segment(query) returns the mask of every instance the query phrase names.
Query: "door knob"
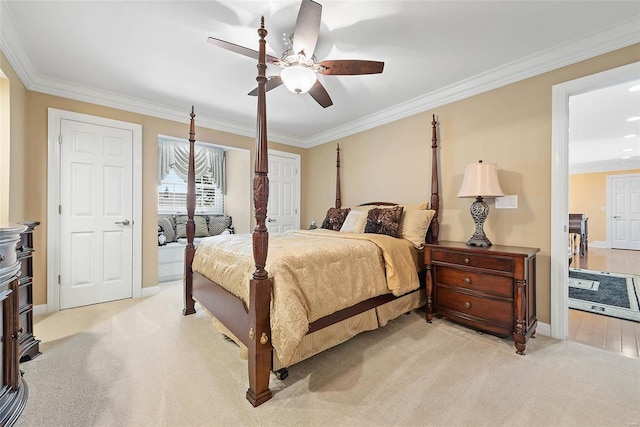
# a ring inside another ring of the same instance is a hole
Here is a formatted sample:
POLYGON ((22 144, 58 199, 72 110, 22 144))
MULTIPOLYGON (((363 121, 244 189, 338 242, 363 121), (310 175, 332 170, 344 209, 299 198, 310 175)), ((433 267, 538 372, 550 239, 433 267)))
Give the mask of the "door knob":
POLYGON ((126 226, 130 224, 130 221, 127 219, 122 220, 124 221, 115 222, 115 224, 119 224, 124 225, 126 226))
POLYGON ((268 218, 267 221, 269 222, 273 222, 278 221, 276 219, 268 218))

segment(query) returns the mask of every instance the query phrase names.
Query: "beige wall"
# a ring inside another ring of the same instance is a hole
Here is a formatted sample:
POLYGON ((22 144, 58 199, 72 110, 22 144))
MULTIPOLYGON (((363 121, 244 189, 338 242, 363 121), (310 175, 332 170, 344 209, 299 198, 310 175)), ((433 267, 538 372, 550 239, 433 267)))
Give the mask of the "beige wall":
MULTIPOLYGON (((143 129, 143 190, 143 213, 142 282, 144 288, 157 285, 157 134, 183 138, 188 137, 188 128, 189 111, 185 110, 185 122, 181 123, 39 93, 29 91, 25 91, 27 100, 24 112, 17 108, 18 113, 11 116, 18 116, 25 120, 26 137, 22 138, 25 152, 29 152, 29 157, 11 162, 12 168, 29 177, 22 188, 21 194, 28 194, 23 203, 15 203, 17 211, 23 212, 14 220, 38 220, 42 223, 34 235, 37 254, 34 263, 34 301, 36 305, 46 303, 47 286, 46 282, 47 204, 47 152, 48 136, 47 114, 48 108, 53 108, 128 122, 141 124, 143 129)), ((253 167, 253 153, 256 139, 199 127, 195 131, 198 140, 242 149, 249 152, 251 171, 253 167)), ((281 144, 273 144, 274 148, 299 154, 304 157, 304 150, 281 144)), ((245 215, 250 217, 253 212, 251 196, 246 193, 245 215)), ((243 214, 235 214, 240 222, 247 221, 242 219, 243 214)), ((15 145, 12 140, 12 154, 15 145)))
MULTIPOLYGON (((488 199, 491 210, 485 226, 485 231, 494 244, 540 247, 537 266, 537 298, 538 320, 550 324, 550 291, 551 133, 552 85, 631 63, 640 60, 640 44, 632 46, 528 79, 338 140, 342 150, 342 203, 347 206, 373 200, 408 202, 428 200, 430 193, 430 165, 431 115, 436 114, 439 123, 441 192, 440 240, 466 241, 473 233, 474 225, 469 213, 472 199, 458 199, 456 195, 461 183, 465 165, 480 160, 497 163, 501 185, 506 194, 518 195, 519 209, 495 209, 493 201, 488 199)), ((307 204, 305 223, 321 220, 334 201, 335 175, 335 142, 310 149, 304 171, 306 178, 305 192, 314 196, 306 198, 307 204)))
MULTIPOLYGON (((537 247, 541 249, 538 259, 538 319, 550 323, 550 274, 551 94, 552 85, 640 60, 640 44, 632 46, 407 118, 339 140, 342 150, 342 194, 343 206, 374 200, 409 202, 427 200, 429 196, 430 166, 431 114, 435 113, 439 122, 441 205, 441 240, 466 240, 474 230, 468 210, 472 200, 456 198, 465 164, 481 160, 498 163, 500 180, 505 193, 519 195, 519 208, 515 210, 497 210, 493 208, 484 230, 494 243, 537 247)), ((143 131, 143 287, 154 286, 157 281, 156 220, 157 133, 184 138, 188 133, 188 113, 185 108, 185 123, 180 123, 23 90, 14 102, 12 91, 11 122, 17 121, 16 139, 12 139, 12 169, 14 146, 19 145, 24 155, 16 157, 17 170, 22 169, 20 176, 28 178, 23 186, 18 187, 25 200, 11 198, 20 219, 40 220, 43 224, 36 232, 35 304, 46 303, 46 219, 47 111, 49 107, 142 124, 143 131)), ((301 154, 301 224, 309 224, 312 219, 320 222, 335 198, 335 141, 307 150, 274 143, 271 148, 301 154)), ((209 129, 197 128, 198 140, 250 150, 252 162, 254 139, 209 129)))
POLYGON ((10 143, 11 139, 10 134, 10 83, 0 68, 0 224, 4 224, 9 222, 9 205, 10 183, 10 143))
POLYGON ((252 169, 250 166, 251 151, 247 150, 229 150, 226 152, 227 188, 228 189, 224 204, 225 208, 225 213, 232 216, 232 220, 235 232, 238 234, 249 233, 250 229, 253 210, 246 208, 252 204, 252 169))
MULTIPOLYGON (((25 220, 25 180, 29 179, 29 168, 20 166, 28 163, 26 144, 26 127, 25 112, 27 101, 27 91, 11 65, 0 50, 0 68, 9 81, 3 83, 3 99, 8 100, 9 112, 3 110, 8 106, 2 103, 2 128, 6 135, 6 127, 8 123, 9 145, 3 147, 2 153, 9 153, 9 159, 0 159, 1 175, 4 179, 5 175, 10 177, 8 181, 3 180, 2 197, 2 204, 8 202, 8 206, 4 206, 0 211, 4 217, 0 219, 6 222, 16 222, 25 220), (8 116, 8 122, 4 120, 8 116), (5 93, 8 89, 9 94, 5 93)), ((5 145, 4 139, 1 143, 5 145)))
POLYGON ((588 242, 590 243, 607 241, 606 226, 607 228, 607 213, 605 210, 607 203, 607 176, 621 174, 640 173, 640 169, 634 170, 569 175, 569 213, 585 213, 588 219, 588 242))

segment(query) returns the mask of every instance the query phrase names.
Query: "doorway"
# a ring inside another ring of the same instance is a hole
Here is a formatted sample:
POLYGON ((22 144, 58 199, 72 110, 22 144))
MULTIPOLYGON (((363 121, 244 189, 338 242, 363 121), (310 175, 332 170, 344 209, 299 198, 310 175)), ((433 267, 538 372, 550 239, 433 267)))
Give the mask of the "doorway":
POLYGON ((555 338, 566 340, 568 336, 568 267, 567 256, 568 228, 568 180, 569 98, 575 95, 638 79, 640 75, 640 63, 635 63, 553 86, 552 91, 552 174, 551 203, 551 335, 555 338))
POLYGON ((141 292, 142 202, 142 129, 140 125, 49 108, 48 113, 48 152, 47 307, 49 313, 65 308, 139 296, 141 292))

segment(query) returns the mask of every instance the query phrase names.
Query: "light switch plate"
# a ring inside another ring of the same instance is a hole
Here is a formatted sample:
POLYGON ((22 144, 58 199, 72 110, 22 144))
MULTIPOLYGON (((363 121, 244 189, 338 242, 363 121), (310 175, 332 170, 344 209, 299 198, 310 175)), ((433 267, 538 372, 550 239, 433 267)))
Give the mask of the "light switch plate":
POLYGON ((495 197, 495 209, 516 209, 518 206, 518 195, 507 195, 502 197, 495 197))

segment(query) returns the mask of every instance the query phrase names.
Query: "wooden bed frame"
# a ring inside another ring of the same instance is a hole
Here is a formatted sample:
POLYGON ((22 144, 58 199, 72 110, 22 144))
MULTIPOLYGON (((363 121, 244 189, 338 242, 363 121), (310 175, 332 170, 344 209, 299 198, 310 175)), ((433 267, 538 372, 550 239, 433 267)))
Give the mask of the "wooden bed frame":
MULTIPOLYGON (((191 270, 195 251, 194 241, 195 231, 194 213, 195 209, 195 175, 194 171, 195 115, 192 106, 189 138, 190 144, 187 203, 188 219, 186 226, 187 244, 185 251, 184 316, 195 313, 195 298, 233 334, 248 348, 249 387, 245 396, 255 408, 272 397, 269 382, 273 353, 270 341, 270 307, 272 288, 272 280, 265 269, 269 239, 269 234, 265 224, 269 191, 265 85, 267 81, 265 74, 266 68, 265 39, 267 32, 262 18, 259 30, 258 75, 258 97, 256 150, 253 191, 256 226, 253 231, 253 252, 256 269, 250 281, 250 301, 248 307, 237 297, 202 275, 191 270)), ((307 333, 311 333, 396 299, 392 294, 386 294, 362 302, 312 322, 307 333)), ((426 242, 437 242, 439 230, 438 215, 439 205, 436 122, 434 115, 432 123, 432 175, 430 208, 436 211, 426 236, 426 242)), ((431 273, 426 273, 426 290, 427 302, 424 309, 427 321, 431 322, 433 310, 431 273)), ((336 208, 341 208, 340 191, 340 150, 338 145, 337 154, 336 208)))

